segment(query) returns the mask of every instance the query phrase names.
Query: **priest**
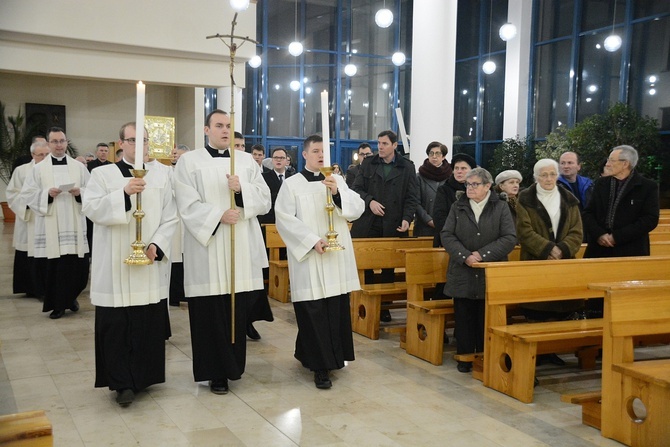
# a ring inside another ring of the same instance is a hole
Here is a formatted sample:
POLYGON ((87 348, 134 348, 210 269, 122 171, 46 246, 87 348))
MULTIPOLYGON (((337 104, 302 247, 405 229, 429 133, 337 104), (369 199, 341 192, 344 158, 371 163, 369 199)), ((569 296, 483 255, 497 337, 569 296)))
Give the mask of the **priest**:
POLYGON ((172 190, 169 168, 150 170, 144 178, 133 178, 131 173, 135 160, 135 146, 143 143, 145 154, 148 148, 148 138, 137 140, 135 122, 122 125, 119 135, 119 144, 123 151, 123 159, 115 164, 103 166, 94 169, 83 199, 83 212, 95 224, 94 243, 97 247, 92 257, 91 301, 95 307, 95 321, 96 387, 106 387, 117 392, 116 400, 123 407, 134 401, 135 393, 151 385, 165 381, 165 344, 167 304, 170 265, 166 254, 170 253, 171 240, 177 225, 177 212, 172 190), (138 191, 142 193, 142 207, 145 215, 142 221, 142 234, 148 258, 154 262, 150 265, 128 265, 123 261, 131 252, 130 245, 136 238, 136 221, 133 216, 138 191))
POLYGON ((179 213, 185 228, 183 245, 184 261, 184 286, 188 304, 193 355, 193 371, 195 381, 209 381, 210 390, 215 394, 227 394, 229 380, 239 380, 245 369, 247 313, 263 289, 262 269, 269 265, 257 216, 268 212, 271 205, 270 192, 261 174, 260 168, 250 154, 240 151, 235 152, 234 176, 231 171, 230 144, 230 116, 217 108, 207 116, 204 130, 210 143, 205 147, 188 152, 181 156, 175 168, 175 194, 179 213), (233 261, 235 265, 235 338, 231 338, 231 269, 233 261), (231 231, 235 225, 235 260, 231 259, 231 231), (234 203, 231 203, 231 189, 234 193, 234 203))
POLYGON ((287 247, 291 292, 298 328, 295 351, 295 356, 304 366, 314 372, 314 381, 317 388, 326 390, 332 386, 329 371, 343 368, 346 361, 354 361, 354 354, 348 292, 361 289, 359 281, 348 222, 359 218, 365 210, 365 203, 356 192, 350 190, 342 176, 334 175, 325 178, 319 170, 323 165, 323 144, 321 136, 313 135, 305 140, 302 153, 306 163, 305 170, 285 180, 279 192, 275 206, 276 226, 287 247), (331 190, 335 207, 333 214, 334 230, 339 233, 338 240, 345 250, 337 251, 323 251, 327 244, 324 238, 329 229, 326 206, 326 187, 331 190))
POLYGON ((47 141, 50 151, 50 157, 36 165, 26 178, 21 194, 22 198, 31 209, 35 216, 35 228, 34 255, 37 269, 44 272, 45 282, 45 293, 43 312, 51 311, 50 319, 59 319, 64 315, 67 308, 76 313, 79 309, 77 298, 88 282, 89 264, 85 217, 81 211, 81 196, 84 191, 90 175, 85 165, 76 161, 66 153, 68 141, 63 128, 53 127, 47 131, 47 141))

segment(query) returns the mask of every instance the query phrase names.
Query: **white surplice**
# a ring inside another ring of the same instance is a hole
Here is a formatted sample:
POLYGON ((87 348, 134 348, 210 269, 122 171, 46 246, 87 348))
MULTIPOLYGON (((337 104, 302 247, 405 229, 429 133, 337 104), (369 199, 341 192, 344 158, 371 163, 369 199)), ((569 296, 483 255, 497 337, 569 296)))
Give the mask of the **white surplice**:
MULTIPOLYGON (((184 263, 184 289, 187 297, 208 296, 230 294, 231 261, 231 226, 219 222, 225 211, 232 208, 227 176, 230 172, 230 157, 212 157, 204 147, 181 155, 175 169, 175 193, 178 210, 185 228, 183 245, 184 263)), ((259 167, 250 154, 238 150, 235 154, 235 173, 240 179, 244 208, 239 208, 240 218, 235 227, 235 292, 243 292, 263 289, 262 269, 269 265, 260 226, 256 216, 266 214, 271 206, 270 192, 263 178, 259 167)))
POLYGON ((91 275, 91 303, 97 306, 110 307, 138 306, 157 303, 168 295, 170 261, 169 260, 171 240, 177 224, 177 214, 173 194, 169 169, 149 169, 145 177, 146 187, 142 194, 142 208, 145 214, 142 220, 142 238, 147 247, 153 243, 165 253, 163 259, 147 266, 132 266, 124 263, 124 259, 132 252, 130 245, 136 238, 136 223, 133 213, 136 208, 136 194, 130 196, 131 208, 126 210, 124 188, 132 177, 124 177, 118 165, 102 165, 92 171, 90 180, 83 198, 83 211, 90 220, 94 222, 94 244, 96 248, 92 256, 91 275))
POLYGON ((13 238, 13 247, 17 250, 32 253, 32 247, 29 248, 29 243, 32 244, 34 238, 34 234, 29 234, 30 230, 34 232, 32 211, 28 208, 24 197, 20 195, 26 177, 32 170, 35 165, 34 160, 29 163, 21 165, 16 168, 7 186, 6 195, 8 205, 16 215, 13 238))
POLYGON ((90 175, 85 165, 66 155, 67 165, 52 165, 52 159, 51 155, 35 166, 26 177, 21 194, 22 198, 35 214, 35 224, 34 257, 39 258, 55 259, 65 255, 76 255, 82 259, 89 250, 86 235, 86 228, 85 217, 81 211, 81 204, 67 191, 62 192, 49 203, 49 189, 72 184, 80 189, 80 194, 83 195, 90 175))
POLYGON ((356 192, 350 190, 341 176, 335 176, 341 201, 341 208, 336 207, 333 213, 334 229, 338 234, 338 242, 346 249, 339 251, 330 251, 320 255, 312 248, 320 238, 325 240, 329 227, 326 207, 326 187, 319 181, 310 182, 300 173, 287 178, 279 192, 275 206, 275 212, 277 229, 287 247, 292 302, 310 301, 341 295, 360 288, 355 258, 347 221, 358 219, 364 211, 365 203, 356 192))

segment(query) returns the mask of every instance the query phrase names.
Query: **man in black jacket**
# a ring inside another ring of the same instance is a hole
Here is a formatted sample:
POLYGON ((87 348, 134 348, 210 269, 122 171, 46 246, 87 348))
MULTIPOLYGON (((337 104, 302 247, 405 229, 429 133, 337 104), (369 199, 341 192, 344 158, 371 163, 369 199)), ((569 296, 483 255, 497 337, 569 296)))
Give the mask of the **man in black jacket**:
MULTIPOLYGON (((353 238, 374 237, 407 237, 409 228, 419 202, 418 184, 414 164, 396 151, 397 145, 397 136, 392 130, 385 130, 378 135, 378 152, 375 156, 365 158, 361 164, 355 179, 352 189, 358 193, 365 202, 366 206, 364 214, 352 224, 351 234, 353 238)), ((385 283, 394 281, 394 269, 383 269, 381 281, 385 283)), ((390 312, 382 311, 381 321, 391 321, 390 312)), ((366 283, 372 282, 372 272, 366 272, 366 283)))

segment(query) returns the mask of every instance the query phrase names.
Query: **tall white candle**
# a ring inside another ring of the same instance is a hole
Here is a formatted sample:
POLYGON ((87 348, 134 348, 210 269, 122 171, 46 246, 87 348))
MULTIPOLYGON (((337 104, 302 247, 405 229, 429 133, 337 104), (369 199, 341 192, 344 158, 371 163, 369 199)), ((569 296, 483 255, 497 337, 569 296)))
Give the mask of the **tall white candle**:
POLYGON ((396 108, 395 110, 400 132, 401 137, 403 144, 403 149, 406 154, 410 153, 409 143, 401 110, 400 108, 396 108))
POLYGON ((144 133, 145 111, 145 85, 140 80, 137 84, 136 122, 136 136, 135 157, 134 168, 139 170, 143 168, 144 148, 144 133))
POLYGON ((330 155, 329 128, 328 100, 328 93, 325 89, 321 94, 321 103, 322 125, 322 130, 323 146, 324 156, 323 158, 324 166, 331 166, 330 155))

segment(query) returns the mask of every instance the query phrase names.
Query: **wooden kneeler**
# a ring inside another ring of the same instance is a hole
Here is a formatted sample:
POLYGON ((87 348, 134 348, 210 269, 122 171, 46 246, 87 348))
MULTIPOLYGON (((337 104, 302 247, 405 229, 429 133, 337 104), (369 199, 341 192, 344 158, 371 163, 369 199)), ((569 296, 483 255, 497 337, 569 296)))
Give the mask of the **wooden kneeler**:
POLYGON ((453 321, 454 310, 453 305, 453 300, 437 300, 433 301, 411 301, 407 302, 406 352, 412 355, 427 361, 434 365, 443 365, 443 353, 445 321, 448 319, 453 321))
POLYGON ((52 425, 43 410, 25 412, 0 416, 0 446, 49 447, 53 446, 53 440, 52 425))

